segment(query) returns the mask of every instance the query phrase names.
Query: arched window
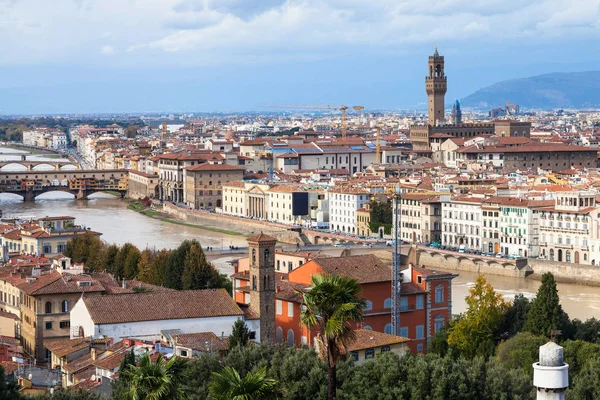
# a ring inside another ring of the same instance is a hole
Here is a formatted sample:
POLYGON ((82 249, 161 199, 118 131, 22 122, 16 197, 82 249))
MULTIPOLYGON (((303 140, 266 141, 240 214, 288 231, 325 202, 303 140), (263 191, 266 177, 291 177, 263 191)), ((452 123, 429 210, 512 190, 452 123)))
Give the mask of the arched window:
POLYGON ((293 330, 291 329, 289 329, 287 333, 287 343, 289 347, 293 347, 295 345, 294 334, 293 330))
POLYGON ((256 276, 254 275, 253 274, 252 281, 252 286, 253 290, 256 290, 257 288, 256 280, 256 276))
POLYGON ((267 263, 269 262, 270 253, 269 249, 265 249, 264 252, 264 262, 267 263))
POLYGON ((372 309, 372 302, 368 300, 366 300, 365 305, 363 309, 365 311, 373 310, 372 309))
POLYGON ((276 332, 276 340, 278 344, 282 344, 283 342, 283 331, 281 327, 277 327, 276 332))
POLYGON ((442 315, 437 315, 434 319, 434 333, 436 333, 441 329, 443 328, 445 321, 445 317, 442 315))
POLYGON ((69 306, 68 301, 64 300, 63 300, 61 304, 61 312, 65 313, 69 312, 69 306))
POLYGON ((252 263, 255 264, 256 264, 256 249, 252 249, 252 263))
POLYGON ((388 308, 386 309, 392 308, 392 300, 391 298, 387 298, 386 300, 385 298, 384 304, 384 308, 388 308))
POLYGON ((52 313, 52 303, 48 301, 48 302, 45 303, 45 313, 47 314, 52 313))
POLYGON ((384 333, 388 334, 392 334, 392 325, 393 324, 390 323, 386 324, 384 329, 384 333))
POLYGON ((554 249, 550 249, 549 253, 550 261, 554 261, 554 249))
POLYGON ((83 326, 80 326, 78 330, 78 333, 79 337, 85 337, 85 334, 83 326))
POLYGON ((371 331, 372 329, 372 327, 368 325, 367 325, 363 327, 363 329, 371 331))

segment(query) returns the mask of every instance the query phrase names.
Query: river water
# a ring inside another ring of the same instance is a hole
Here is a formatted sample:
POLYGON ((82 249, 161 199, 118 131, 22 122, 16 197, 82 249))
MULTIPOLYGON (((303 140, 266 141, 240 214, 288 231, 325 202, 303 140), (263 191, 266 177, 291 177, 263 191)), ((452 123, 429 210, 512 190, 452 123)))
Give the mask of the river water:
MULTIPOLYGON (((86 201, 76 201, 69 193, 51 192, 38 197, 35 202, 23 202, 19 196, 8 194, 0 194, 0 208, 6 216, 33 216, 37 217, 69 215, 75 217, 77 222, 103 234, 102 238, 107 242, 121 244, 129 242, 141 249, 148 247, 159 249, 177 247, 184 239, 197 239, 204 247, 211 246, 217 249, 223 248, 228 249, 230 245, 239 246, 247 246, 244 236, 230 235, 197 228, 179 225, 160 220, 152 219, 127 208, 127 203, 110 195, 99 193, 92 196, 86 201)), ((581 285, 559 283, 558 287, 562 305, 571 318, 587 319, 593 317, 600 318, 600 288, 581 285)), ((508 299, 512 299, 516 293, 521 293, 532 299, 541 283, 536 280, 487 275, 488 282, 508 299)), ((470 272, 459 272, 459 276, 453 282, 452 296, 454 313, 464 312, 466 305, 464 299, 468 294, 469 288, 473 286, 477 275, 470 272)), ((212 262, 224 273, 232 273, 230 261, 239 257, 225 256, 212 262)), ((368 249, 354 249, 355 254, 371 251, 368 249)), ((329 251, 341 251, 333 248, 329 251)))

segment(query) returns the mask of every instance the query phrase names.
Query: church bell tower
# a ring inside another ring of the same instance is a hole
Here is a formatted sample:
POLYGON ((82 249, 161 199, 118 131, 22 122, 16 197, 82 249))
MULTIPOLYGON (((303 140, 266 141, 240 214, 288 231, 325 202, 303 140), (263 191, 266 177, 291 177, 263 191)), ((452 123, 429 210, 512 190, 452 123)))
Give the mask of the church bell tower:
POLYGON ((247 239, 249 246, 249 252, 250 258, 249 262, 250 284, 250 307, 259 314, 260 322, 260 343, 275 344, 275 341, 275 273, 274 262, 276 239, 270 236, 261 233, 247 239))
POLYGON ((447 89, 447 79, 444 72, 444 57, 439 55, 437 45, 433 56, 429 56, 428 67, 429 65, 429 73, 426 79, 426 92, 428 96, 428 123, 433 126, 437 125, 441 122, 444 123, 444 99, 447 89))

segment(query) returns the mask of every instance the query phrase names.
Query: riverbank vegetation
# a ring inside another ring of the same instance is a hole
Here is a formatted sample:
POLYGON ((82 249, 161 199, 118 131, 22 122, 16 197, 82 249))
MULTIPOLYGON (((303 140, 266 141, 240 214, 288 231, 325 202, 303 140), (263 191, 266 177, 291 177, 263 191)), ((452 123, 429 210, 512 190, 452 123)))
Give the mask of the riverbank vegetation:
POLYGON ((197 240, 185 240, 178 248, 171 250, 139 249, 131 243, 126 243, 120 246, 114 244, 110 245, 95 236, 89 235, 78 235, 68 242, 65 255, 69 257, 76 263, 83 263, 90 272, 107 272, 112 274, 118 279, 137 279, 143 282, 179 290, 219 288, 226 288, 231 293, 231 282, 228 277, 220 273, 212 264, 207 261, 201 245, 197 240))

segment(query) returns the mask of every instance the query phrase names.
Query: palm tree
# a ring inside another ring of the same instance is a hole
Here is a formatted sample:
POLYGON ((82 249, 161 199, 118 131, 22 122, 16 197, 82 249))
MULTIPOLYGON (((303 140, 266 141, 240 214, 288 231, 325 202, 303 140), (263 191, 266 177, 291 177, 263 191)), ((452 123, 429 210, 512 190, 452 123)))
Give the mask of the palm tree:
POLYGON ((154 363, 147 351, 139 360, 139 366, 129 365, 123 373, 129 384, 128 398, 132 400, 164 400, 185 399, 187 396, 183 389, 183 384, 185 380, 185 375, 184 370, 188 360, 180 357, 174 356, 170 360, 166 361, 162 354, 159 353, 154 363))
POLYGON ((301 322, 310 330, 316 329, 315 345, 321 358, 326 362, 328 373, 328 400, 336 400, 336 363, 344 352, 346 345, 355 338, 355 334, 349 323, 353 321, 361 321, 363 317, 363 309, 366 304, 365 300, 358 296, 361 292, 361 286, 357 280, 339 275, 317 274, 311 277, 310 290, 298 292, 303 296, 301 322))
POLYGON ((209 390, 213 399, 218 400, 260 400, 272 398, 277 394, 277 381, 266 377, 266 366, 262 368, 254 373, 249 373, 242 379, 237 371, 231 367, 227 366, 221 373, 213 372, 209 390))

